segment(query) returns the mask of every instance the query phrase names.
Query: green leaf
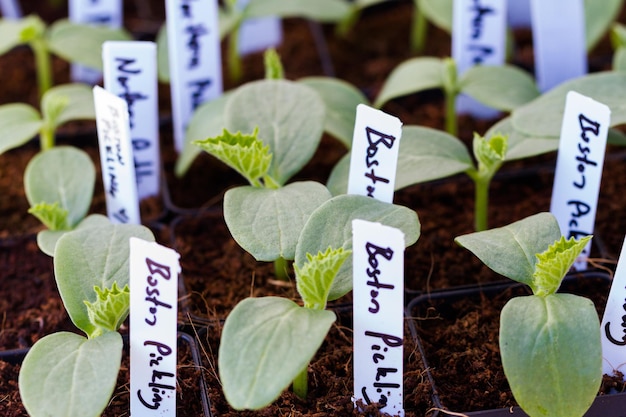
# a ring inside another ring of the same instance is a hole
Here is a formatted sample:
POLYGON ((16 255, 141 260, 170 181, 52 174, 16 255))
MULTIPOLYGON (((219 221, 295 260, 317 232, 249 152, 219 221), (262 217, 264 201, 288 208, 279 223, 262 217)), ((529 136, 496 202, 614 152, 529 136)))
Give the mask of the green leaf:
POLYGON ((285 79, 283 66, 279 56, 275 49, 271 48, 266 50, 264 54, 265 78, 268 79, 285 79))
POLYGON ((555 294, 544 297, 529 296, 513 298, 503 308, 500 321, 500 349, 504 371, 516 401, 529 416, 572 417, 582 417, 595 399, 602 379, 602 352, 598 316, 592 302, 585 298, 569 294, 555 294))
POLYGON ((19 35, 20 39, 20 43, 29 43, 43 39, 46 31, 46 24, 39 16, 35 15, 30 15, 20 20, 23 23, 20 28, 20 32, 19 35))
POLYGON ((246 8, 244 12, 245 18, 254 18, 272 16, 276 16, 284 18, 291 17, 296 17, 310 19, 319 22, 329 23, 339 21, 351 10, 345 1, 337 0, 317 0, 313 1, 307 0, 292 0, 288 1, 280 0, 265 0, 263 1, 251 1, 246 8))
POLYGON ((51 204, 43 202, 33 205, 28 211, 28 213, 32 214, 36 217, 49 229, 53 231, 66 230, 71 229, 67 222, 68 212, 66 209, 60 207, 58 201, 51 204))
POLYGON ((606 33, 611 25, 616 21, 623 6, 623 0, 606 0, 599 2, 596 0, 584 0, 586 44, 587 50, 591 50, 606 33))
POLYGON ((544 252, 555 240, 560 239, 561 233, 558 223, 552 214, 546 212, 533 215, 506 226, 489 230, 467 234, 455 238, 456 243, 474 253, 484 264, 497 273, 514 280, 531 286, 537 262, 536 254, 544 252))
POLYGON ((59 19, 50 28, 48 32, 48 44, 51 51, 69 62, 77 63, 91 68, 103 70, 102 57, 102 46, 105 41, 129 41, 133 38, 128 32, 123 29, 113 28, 102 25, 93 25, 73 23, 66 19, 59 19))
MULTIPOLYGON (((465 145, 455 137, 439 130, 418 126, 403 126, 398 157, 395 186, 396 190, 415 184, 448 177, 466 171, 474 166, 472 159, 465 145)), ((329 178, 327 186, 333 195, 346 194, 349 174, 350 155, 345 155, 333 169, 329 178)))
POLYGON ((85 301, 89 317, 91 322, 96 328, 94 334, 99 335, 109 331, 117 331, 123 323, 129 313, 130 303, 130 292, 128 284, 121 289, 115 281, 111 288, 101 288, 95 285, 93 290, 97 293, 96 302, 85 301))
POLYGON ((507 136, 500 134, 496 134, 490 137, 483 137, 476 133, 475 132, 473 139, 473 152, 479 166, 479 173, 488 177, 492 177, 497 171, 504 161, 507 152, 508 142, 507 136))
POLYGON ((339 270, 351 251, 347 251, 342 248, 334 249, 330 247, 324 252, 319 252, 314 256, 308 253, 306 255, 307 260, 302 268, 295 267, 297 289, 305 304, 305 307, 320 310, 325 309, 330 289, 333 282, 339 270))
POLYGON ((234 169, 240 174, 245 177, 252 186, 259 187, 264 186, 262 180, 266 177, 270 168, 272 157, 269 146, 264 144, 258 137, 258 129, 254 129, 253 134, 243 134, 240 132, 233 134, 224 128, 221 135, 203 140, 196 140, 193 143, 202 149, 234 169))
POLYGON ((453 0, 418 0, 418 10, 425 15, 430 22, 449 33, 451 32, 452 28, 453 0))
POLYGON ((277 189, 268 189, 249 187, 238 187, 228 190, 224 197, 224 218, 230 232, 239 245, 259 261, 273 261, 281 257, 288 260, 294 259, 296 244, 301 231, 312 212, 331 197, 330 192, 321 184, 310 181, 292 183, 277 189))
POLYGON ((527 135, 513 128, 511 116, 503 119, 494 125, 486 132, 485 136, 490 137, 497 134, 508 136, 508 143, 507 150, 504 160, 510 160, 521 159, 545 153, 557 151, 559 143, 559 137, 544 137, 527 135))
POLYGON ((356 117, 356 107, 360 104, 369 104, 368 100, 362 92, 352 85, 344 81, 335 78, 327 77, 306 77, 297 81, 306 85, 316 91, 320 96, 326 107, 324 129, 328 133, 339 140, 349 149, 352 144, 353 134, 356 117))
POLYGON ((41 106, 43 117, 47 124, 55 128, 71 120, 91 120, 95 119, 95 109, 93 99, 93 92, 91 88, 84 84, 74 83, 56 86, 47 91, 42 98, 41 106))
POLYGON ((164 22, 159 29, 156 39, 157 51, 157 68, 158 78, 159 82, 166 83, 170 83, 169 60, 169 53, 167 35, 167 28, 164 22))
POLYGON ((612 66, 614 71, 617 71, 626 72, 626 47, 622 47, 618 49, 617 49, 614 54, 612 66))
POLYGON ((117 225, 109 224, 105 226, 96 226, 84 228, 67 233, 57 241, 54 256, 54 271, 58 289, 66 309, 74 324, 88 335, 93 334, 96 328, 91 322, 84 301, 95 303, 97 296, 93 287, 111 288, 115 281, 122 287, 129 283, 129 238, 134 236, 149 241, 154 241, 154 237, 149 229, 143 226, 133 225, 117 225))
POLYGON ((248 83, 236 90, 226 105, 224 116, 225 127, 231 131, 252 132, 255 127, 259 127, 259 137, 269 146, 273 157, 270 175, 282 185, 297 172, 311 159, 319 144, 323 131, 325 116, 324 104, 317 93, 304 85, 285 80, 262 80, 248 83))
POLYGON ((332 324, 335 320, 335 314, 331 311, 306 309, 287 299, 276 297, 246 298, 234 308, 226 320, 222 333, 218 355, 218 363, 220 378, 225 396, 230 405, 237 410, 262 408, 273 402, 281 393, 308 364, 321 345, 332 324))
POLYGON ((0 136, 0 155, 6 151, 20 146, 32 139, 39 131, 43 123, 39 114, 36 109, 29 105, 21 103, 13 103, 0 106, 0 131, 3 133, 0 136))
POLYGON ((20 396, 29 415, 33 417, 55 416, 78 417, 99 417, 108 404, 116 384, 122 356, 122 339, 119 333, 111 332, 90 340, 70 332, 60 332, 46 336, 38 341, 30 350, 24 359, 19 376, 20 396))
POLYGON ((187 127, 183 149, 176 162, 175 173, 178 177, 182 177, 187 171, 197 156, 201 153, 201 149, 192 142, 204 139, 208 137, 214 137, 218 136, 222 133, 224 124, 224 111, 227 101, 232 92, 227 92, 216 99, 205 102, 195 110, 187 127))
POLYGON ((24 42, 21 35, 24 29, 30 25, 32 25, 32 17, 28 17, 21 19, 8 19, 4 18, 0 19, 0 55, 5 53, 24 42))
POLYGON ((443 88, 443 78, 444 64, 442 60, 438 58, 428 57, 420 57, 407 60, 398 65, 389 75, 375 101, 374 106, 379 108, 388 101, 392 99, 430 89, 439 88, 443 88))
MULTIPOLYGON (((41 251, 49 256, 53 257, 57 241, 70 230, 43 230, 38 232, 37 237, 37 244, 41 251)), ((99 214, 93 214, 86 217, 75 226, 74 230, 96 226, 105 226, 111 223, 106 216, 99 214)))
POLYGON ((526 135, 540 137, 559 137, 560 133, 565 103, 566 94, 571 90, 592 98, 608 106, 611 111, 611 127, 626 123, 626 103, 623 99, 626 95, 626 72, 601 72, 591 74, 563 83, 523 106, 514 110, 512 114, 512 124, 514 128, 526 135))
MULTIPOLYGON (((329 247, 336 248, 352 249, 352 220, 360 219, 372 222, 376 222, 400 229, 404 234, 406 247, 416 242, 420 234, 420 223, 414 210, 401 206, 382 202, 372 198, 361 196, 343 194, 328 200, 312 213, 300 235, 296 249, 294 265, 299 268, 303 267, 307 259, 306 253, 317 253, 325 250, 329 247)), ((343 264, 334 281, 328 297, 329 301, 340 298, 352 289, 352 255, 350 255, 343 264)))
POLYGON ((496 66, 490 66, 481 65, 471 67, 461 76, 460 83, 460 88, 462 92, 469 95, 481 103, 496 109, 509 112, 518 107, 531 101, 540 95, 533 78, 526 72, 516 67, 508 65, 496 66))
MULTIPOLYGON (((29 203, 33 206, 43 203, 50 206, 58 203, 60 209, 67 211, 67 224, 60 229, 74 228, 87 214, 93 197, 96 175, 94 164, 87 153, 77 148, 68 146, 59 146, 47 151, 41 152, 30 160, 24 173, 24 183, 25 193, 29 203)), ((49 229, 54 229, 46 224, 49 229)))
POLYGON ((568 241, 564 236, 555 242, 547 249, 544 252, 537 254, 537 261, 532 279, 532 283, 531 287, 535 295, 540 296, 544 296, 555 293, 558 289, 563 278, 587 244, 591 240, 591 236, 586 236, 578 240, 572 237, 568 241))

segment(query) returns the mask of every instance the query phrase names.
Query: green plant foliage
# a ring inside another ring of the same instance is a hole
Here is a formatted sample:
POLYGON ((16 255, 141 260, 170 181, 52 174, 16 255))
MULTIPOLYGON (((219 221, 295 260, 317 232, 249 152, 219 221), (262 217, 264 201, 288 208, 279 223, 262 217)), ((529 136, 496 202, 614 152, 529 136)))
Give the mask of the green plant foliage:
POLYGON ((102 334, 108 331, 112 332, 120 328, 129 313, 130 305, 130 292, 128 284, 121 289, 115 281, 111 289, 107 288, 102 289, 98 286, 94 286, 94 290, 97 295, 96 301, 92 303, 84 300, 90 320, 97 328, 94 334, 102 334))
POLYGON ((58 231, 69 230, 70 228, 67 221, 68 211, 60 207, 58 201, 52 204, 42 202, 34 205, 27 211, 37 217, 50 231, 58 231))
POLYGON ((115 387, 122 355, 122 338, 118 332, 110 332, 91 340, 71 332, 60 332, 46 336, 37 342, 30 350, 23 362, 19 377, 20 397, 30 417, 58 416, 75 417, 98 417, 107 405, 115 387))
POLYGON ((399 64, 389 75, 386 80, 374 103, 374 107, 381 107, 387 102, 395 98, 430 89, 443 88, 443 71, 444 69, 443 60, 432 57, 419 57, 417 58, 412 58, 399 64))
MULTIPOLYGON (((313 212, 303 228, 296 247, 294 266, 301 269, 307 261, 307 253, 316 253, 325 251, 328 247, 352 250, 352 219, 358 219, 380 223, 400 229, 404 234, 406 247, 416 242, 420 234, 420 224, 416 212, 405 207, 379 201, 372 198, 356 195, 344 195, 334 197, 323 204, 313 212)), ((337 275, 329 292, 328 299, 333 300, 340 298, 352 289, 352 255, 350 255, 343 264, 337 275)))
POLYGON ((111 223, 106 216, 99 214, 91 214, 80 221, 77 225, 70 229, 66 230, 42 230, 37 233, 37 244, 41 251, 49 256, 53 257, 57 241, 65 234, 69 231, 92 227, 95 226, 105 226, 111 223))
POLYGON ((224 116, 225 127, 230 131, 252 132, 258 126, 260 138, 269 145, 273 158, 270 176, 282 185, 311 159, 317 148, 322 136, 325 117, 325 107, 318 94, 304 85, 285 80, 262 80, 245 84, 236 90, 226 104, 224 116))
POLYGON ((6 151, 20 146, 35 136, 40 129, 43 123, 36 109, 29 105, 21 103, 0 105, 0 129, 3 133, 0 137, 0 155, 6 151))
POLYGON ((341 248, 333 250, 330 246, 324 253, 320 252, 316 255, 306 254, 307 259, 303 268, 294 267, 297 278, 297 289, 303 300, 306 308, 321 310, 325 309, 331 285, 341 266, 344 262, 351 252, 341 248))
POLYGON ((448 32, 451 32, 452 28, 453 0, 417 0, 418 9, 426 16, 428 20, 438 27, 448 32))

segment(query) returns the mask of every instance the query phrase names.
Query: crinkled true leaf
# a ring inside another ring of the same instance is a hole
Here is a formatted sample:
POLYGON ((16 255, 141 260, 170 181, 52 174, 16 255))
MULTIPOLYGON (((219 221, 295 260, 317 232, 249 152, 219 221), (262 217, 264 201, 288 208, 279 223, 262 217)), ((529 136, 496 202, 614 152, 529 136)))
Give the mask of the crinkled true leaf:
POLYGON ((363 93, 352 85, 346 82, 335 78, 327 77, 306 77, 297 81, 308 86, 316 91, 320 96, 326 107, 326 117, 324 127, 325 131, 342 142, 348 149, 351 147, 356 116, 356 107, 360 104, 368 104, 368 100, 363 93))
POLYGON ((40 220, 49 230, 56 231, 69 230, 70 228, 67 221, 68 211, 60 206, 58 201, 51 204, 43 202, 34 205, 27 211, 40 220))
MULTIPOLYGON (((409 246, 416 242, 420 234, 420 225, 416 212, 406 207, 387 203, 368 197, 344 194, 334 197, 323 204, 316 210, 311 215, 300 235, 296 249, 295 264, 298 268, 302 268, 307 259, 306 254, 324 251, 329 247, 336 248, 352 249, 352 220, 359 219, 382 224, 400 229, 405 235, 405 245, 409 246)), ((335 300, 349 292, 352 287, 352 255, 350 255, 343 264, 333 283, 327 300, 335 300)))
POLYGON ((35 343, 24 359, 19 376, 20 395, 28 414, 32 417, 62 416, 71 417, 99 417, 108 404, 117 382, 117 378, 121 362, 123 342, 118 332, 110 332, 96 338, 91 339, 69 332, 60 332, 46 336, 35 343))
POLYGON ((196 140, 193 143, 202 149, 234 169, 240 174, 245 177, 252 186, 259 187, 263 185, 261 181, 269 172, 272 159, 269 146, 264 144, 258 137, 258 130, 256 129, 250 134, 238 132, 233 134, 224 128, 221 135, 201 140, 196 140))
POLYGON ((129 313, 130 303, 130 292, 128 284, 121 289, 115 281, 111 288, 101 288, 94 285, 94 290, 98 296, 94 302, 85 301, 89 317, 91 322, 96 328, 95 334, 101 334, 110 331, 117 331, 125 320, 129 313))
POLYGON ((531 101, 540 95, 533 78, 526 72, 516 67, 508 65, 495 66, 479 65, 469 68, 460 78, 460 88, 462 92, 469 95, 478 101, 486 105, 499 110, 510 111, 518 107, 531 101))
POLYGON ((72 22, 66 19, 62 19, 57 21, 50 27, 48 35, 48 44, 52 52, 70 62, 77 63, 92 68, 102 70, 103 66, 102 61, 102 46, 105 41, 129 41, 133 38, 125 29, 113 28, 103 25, 96 25, 80 24, 72 22))
POLYGON ((473 140, 473 151, 479 165, 479 171, 483 173, 493 175, 499 168, 504 161, 507 150, 508 142, 508 138, 501 134, 496 134, 490 137, 482 137, 475 132, 473 140))
MULTIPOLYGON (((59 239, 70 230, 42 230, 37 233, 37 244, 42 252, 50 256, 54 256, 54 252, 58 239, 59 239)), ((96 226, 105 226, 111 223, 106 216, 99 214, 91 214, 83 219, 75 226, 73 230, 96 226)))
POLYGON ((419 92, 425 90, 443 87, 443 79, 444 63, 440 58, 426 57, 419 57, 410 59, 401 63, 390 73, 385 82, 374 103, 374 107, 380 107, 388 101, 395 98, 419 92))
POLYGON ((279 56, 275 49, 272 48, 265 51, 264 55, 265 79, 283 79, 285 78, 283 66, 279 56))
POLYGON ((526 135, 537 137, 559 137, 561 128, 566 96, 569 91, 573 90, 583 95, 587 96, 608 106, 611 111, 611 127, 626 123, 626 101, 622 98, 626 97, 626 72, 598 72, 581 77, 563 83, 523 106, 516 109, 512 112, 512 127, 526 135))
POLYGON ((342 248, 334 249, 330 247, 324 252, 319 252, 315 255, 307 253, 306 256, 307 260, 302 268, 295 266, 297 290, 304 302, 306 308, 311 308, 320 310, 325 309, 331 285, 341 266, 351 252, 342 248))
POLYGON ((456 243, 472 252, 489 268, 502 275, 516 281, 531 285, 537 261, 536 254, 544 252, 555 240, 560 239, 561 233, 558 223, 552 214, 546 212, 533 215, 505 226, 484 231, 467 234, 455 238, 456 243))
POLYGON ((6 151, 20 146, 32 139, 39 131, 43 123, 39 114, 36 109, 29 105, 21 103, 13 103, 0 106, 0 132, 3 132, 0 136, 0 155, 6 151))
POLYGON ((266 0, 262 1, 250 1, 244 12, 245 18, 252 18, 272 16, 285 17, 296 17, 309 19, 320 22, 337 22, 349 12, 349 7, 344 0, 317 0, 313 1, 307 0, 292 0, 288 1, 280 0, 266 0))
POLYGON ((553 243, 543 252, 537 254, 537 261, 532 279, 532 283, 531 287, 535 295, 542 296, 555 293, 558 289, 563 278, 589 241, 591 240, 591 236, 587 236, 577 240, 573 237, 568 240, 562 235, 561 238, 553 243))
POLYGON ((224 116, 225 127, 231 131, 252 132, 256 126, 259 130, 259 137, 268 145, 273 156, 270 176, 282 185, 305 165, 310 160, 317 149, 323 132, 325 116, 325 107, 318 94, 310 88, 302 84, 286 80, 263 80, 248 83, 236 90, 226 104, 224 116))
POLYGON ((54 269, 57 286, 66 309, 74 324, 88 335, 93 333, 97 328, 91 323, 84 301, 95 302, 97 297, 94 286, 102 288, 111 288, 115 281, 122 287, 129 283, 129 238, 133 236, 150 241, 154 241, 154 237, 149 229, 143 226, 133 225, 117 225, 109 224, 79 229, 65 234, 57 242, 54 255, 54 269))
POLYGON ((176 161, 175 172, 177 176, 182 177, 187 171, 195 159, 202 151, 198 146, 192 143, 197 140, 202 140, 208 137, 214 137, 218 136, 222 133, 224 124, 223 115, 227 100, 232 92, 228 92, 215 99, 210 100, 202 104, 195 110, 189 123, 185 135, 185 142, 183 146, 183 150, 176 161))
POLYGON ((452 28, 453 0, 417 0, 419 13, 424 13, 428 20, 440 28, 451 33, 452 28))
POLYGON ((335 313, 325 310, 304 309, 288 299, 276 297, 246 298, 234 308, 227 318, 223 328, 218 355, 219 374, 225 396, 230 405, 237 410, 250 409, 259 409, 272 403, 290 384, 294 379, 308 364, 321 345, 332 324, 335 320, 335 313))
POLYGON ((569 294, 555 294, 544 297, 529 296, 513 298, 503 308, 500 319, 499 342, 504 371, 516 401, 530 417, 582 417, 596 398, 602 378, 602 353, 598 315, 592 302, 585 298, 569 294))
POLYGON ((285 259, 294 259, 296 245, 301 231, 312 212, 331 197, 330 192, 323 185, 316 182, 308 181, 292 183, 277 189, 256 188, 247 186, 233 188, 227 191, 224 197, 224 218, 230 232, 239 245, 260 261, 273 261, 281 257, 285 259))
POLYGON ((47 124, 55 128, 71 120, 90 120, 95 119, 95 109, 93 99, 93 92, 91 88, 84 84, 74 83, 56 86, 47 91, 42 98, 41 106, 43 117, 47 124))
MULTIPOLYGON (((466 171, 474 166, 472 159, 465 145, 455 137, 443 131, 419 126, 402 126, 402 140, 399 147, 395 186, 396 190, 419 183, 447 177, 466 171)), ((333 195, 346 194, 349 174, 350 155, 346 155, 334 167, 329 178, 327 185, 333 195)))
POLYGON ((60 209, 67 211, 67 224, 62 228, 66 229, 75 227, 77 223, 85 217, 92 201, 96 175, 94 164, 87 153, 77 148, 68 146, 59 146, 38 154, 30 160, 24 174, 24 183, 25 193, 30 205, 34 206, 43 203, 50 205, 58 203, 60 209))

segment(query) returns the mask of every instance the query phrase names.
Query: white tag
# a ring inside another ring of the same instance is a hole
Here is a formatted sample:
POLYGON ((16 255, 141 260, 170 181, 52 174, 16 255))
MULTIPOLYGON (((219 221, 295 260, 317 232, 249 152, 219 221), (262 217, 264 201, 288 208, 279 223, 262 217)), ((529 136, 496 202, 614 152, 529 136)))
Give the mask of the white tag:
POLYGON ((124 99, 128 105, 130 132, 134 158, 135 174, 139 199, 158 195, 160 191, 160 168, 158 104, 156 50, 156 45, 152 42, 141 42, 137 41, 123 42, 108 41, 103 44, 104 84, 106 89, 124 99))
POLYGON ((172 101, 172 111, 175 148, 179 152, 183 149, 186 127, 195 109, 204 102, 219 97, 223 91, 221 67, 221 58, 218 19, 218 11, 217 0, 166 0, 166 8, 169 55, 170 81, 172 101))
POLYGON ((403 344, 404 320, 403 316, 404 294, 404 234, 398 229, 380 224, 357 219, 352 221, 353 237, 353 318, 354 325, 354 394, 353 401, 362 400, 365 404, 378 403, 381 411, 393 415, 404 416, 403 403, 403 344))
MULTIPOLYGON (((573 237, 577 239, 593 233, 601 178, 602 174, 607 137, 610 120, 610 109, 605 105, 571 90, 567 95, 559 145, 550 211, 557 218, 562 234, 567 238, 573 237)), ((575 269, 585 269, 591 243, 589 242, 574 265, 575 269)))
POLYGON ((531 18, 533 37, 533 45, 535 64, 535 77, 540 91, 546 91, 567 80, 587 74, 586 37, 583 0, 569 0, 565 3, 561 0, 531 0, 531 18))
MULTIPOLYGON (((282 28, 281 21, 278 17, 269 16, 269 17, 246 19, 243 21, 239 29, 238 50, 240 55, 244 55, 265 50, 269 48, 276 47, 282 42, 282 28)), ((237 0, 237 7, 243 9, 251 0, 237 0)))
MULTIPOLYGON (((452 56, 457 65, 458 74, 462 74, 468 69, 476 65, 491 65, 500 66, 505 62, 506 52, 506 0, 454 0, 453 7, 452 56)), ((460 95, 457 99, 456 105, 457 113, 468 113, 476 117, 487 118, 495 118, 499 112, 480 103, 468 96, 460 95)))
POLYGON ((348 183, 348 194, 362 195, 372 197, 384 202, 392 203, 393 199, 398 153, 400 143, 402 122, 398 118, 363 104, 358 104, 351 153, 349 178, 348 183))
POLYGON ((0 0, 0 10, 3 17, 7 19, 18 19, 22 17, 22 13, 20 5, 17 0, 0 0))
POLYGON ((603 373, 611 376, 616 371, 620 371, 626 375, 626 369, 619 369, 626 364, 626 240, 625 238, 622 248, 615 274, 612 281, 611 287, 603 317, 601 328, 602 340, 603 362, 603 373))
POLYGON ((99 148, 108 217, 112 223, 140 224, 140 215, 131 142, 129 128, 128 107, 126 101, 96 85, 93 90, 99 148))
POLYGON ((530 5, 529 0, 508 0, 507 5, 507 18, 509 26, 516 28, 526 28, 531 26, 530 5))
MULTIPOLYGON (((74 23, 98 25, 102 25, 114 28, 122 28, 123 20, 122 0, 70 0, 68 6, 69 19, 74 23)), ((76 82, 81 82, 89 84, 94 84, 98 83, 102 76, 101 72, 97 69, 90 68, 76 64, 72 64, 70 68, 71 74, 71 79, 76 82)))
POLYGON ((176 377, 177 355, 177 314, 178 280, 180 271, 179 254, 173 250, 155 243, 132 237, 130 241, 130 352, 130 412, 133 417, 162 416, 176 416, 176 377))

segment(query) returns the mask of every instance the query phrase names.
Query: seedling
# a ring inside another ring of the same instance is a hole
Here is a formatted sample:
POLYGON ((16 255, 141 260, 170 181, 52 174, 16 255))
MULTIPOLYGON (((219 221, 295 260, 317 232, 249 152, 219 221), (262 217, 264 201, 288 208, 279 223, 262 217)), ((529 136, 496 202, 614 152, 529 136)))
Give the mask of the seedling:
POLYGON ((28 211, 39 219, 47 228, 37 233, 37 243, 41 250, 49 256, 53 256, 56 243, 59 238, 69 231, 78 228, 90 227, 95 225, 108 223, 108 219, 104 216, 95 214, 86 217, 92 200, 96 174, 94 165, 89 156, 83 151, 77 148, 66 146, 62 146, 40 153, 31 159, 25 171, 24 177, 25 193, 31 207, 28 211))
POLYGON ((237 410, 262 408, 270 404, 292 383, 294 392, 301 398, 306 399, 308 387, 307 376, 309 363, 321 345, 336 317, 333 312, 325 310, 329 292, 335 276, 351 251, 330 248, 313 256, 307 253, 307 261, 302 268, 295 268, 297 288, 305 306, 301 306, 286 298, 274 297, 248 298, 239 303, 231 312, 223 327, 218 356, 220 377, 224 393, 229 404, 237 410))
POLYGON ((0 130, 3 134, 0 138, 0 154, 10 149, 21 146, 39 134, 41 150, 47 150, 55 146, 55 133, 57 128, 67 122, 74 120, 90 120, 95 119, 95 114, 92 90, 85 84, 66 84, 51 88, 43 96, 41 103, 41 114, 33 107, 24 103, 13 103, 0 106, 0 130))
POLYGON ((570 294, 556 293, 562 280, 591 237, 587 236, 577 241, 572 238, 568 240, 561 235, 556 219, 550 213, 540 213, 504 227, 457 237, 455 241, 472 252, 495 272, 527 285, 532 289, 533 295, 510 299, 502 310, 500 320, 500 350, 504 371, 516 401, 529 416, 579 417, 584 415, 596 396, 602 379, 602 353, 599 319, 593 303, 587 298, 570 294))
POLYGON ((0 19, 0 54, 3 54, 21 44, 26 44, 34 51, 40 99, 52 87, 53 83, 50 54, 54 53, 68 61, 78 63, 91 68, 102 69, 101 50, 102 43, 108 40, 132 40, 131 36, 124 30, 104 27, 78 24, 65 20, 59 20, 49 27, 36 15, 30 15, 18 20, 0 19))
POLYGON ((146 227, 133 225, 113 225, 109 223, 70 232, 61 237, 57 243, 54 256, 54 266, 56 282, 65 307, 72 321, 87 337, 72 332, 59 332, 46 336, 35 343, 24 359, 19 377, 20 395, 28 414, 33 417, 55 415, 73 417, 99 417, 108 404, 116 384, 122 356, 122 337, 117 331, 127 317, 129 309, 129 238, 134 236, 145 240, 154 241, 152 233, 146 227))

